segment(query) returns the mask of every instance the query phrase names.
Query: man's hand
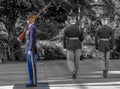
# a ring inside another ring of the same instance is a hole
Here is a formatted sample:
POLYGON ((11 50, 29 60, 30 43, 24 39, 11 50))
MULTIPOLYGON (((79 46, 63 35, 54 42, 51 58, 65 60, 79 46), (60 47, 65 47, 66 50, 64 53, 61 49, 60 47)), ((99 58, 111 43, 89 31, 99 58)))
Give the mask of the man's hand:
POLYGON ((116 49, 116 45, 114 45, 110 51, 111 52, 112 52, 116 49))
POLYGON ((63 54, 66 55, 67 55, 67 50, 65 49, 63 49, 63 54))
POLYGON ((66 49, 63 49, 63 51, 66 51, 66 49))
POLYGON ((113 50, 116 49, 116 45, 114 45, 113 48, 113 50))
POLYGON ((22 42, 19 38, 18 36, 17 40, 18 42, 22 42))
POLYGON ((31 55, 32 53, 32 51, 28 51, 28 55, 31 55))

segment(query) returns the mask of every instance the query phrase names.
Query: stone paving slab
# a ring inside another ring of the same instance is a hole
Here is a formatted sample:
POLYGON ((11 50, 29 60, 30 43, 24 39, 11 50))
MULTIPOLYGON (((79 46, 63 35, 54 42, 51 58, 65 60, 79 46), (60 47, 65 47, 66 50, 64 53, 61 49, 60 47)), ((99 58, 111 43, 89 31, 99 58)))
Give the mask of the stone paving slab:
POLYGON ((107 79, 103 79, 101 65, 99 61, 88 60, 80 61, 80 63, 78 75, 76 80, 73 80, 70 75, 66 62, 66 60, 52 60, 50 61, 42 61, 38 62, 37 66, 38 78, 39 82, 42 83, 47 82, 49 83, 47 87, 45 86, 41 86, 34 88, 27 88, 22 85, 25 85, 23 84, 28 82, 28 78, 27 65, 25 62, 16 63, 12 63, 4 64, 0 65, 0 89, 120 89, 120 60, 111 60, 110 63, 110 68, 109 75, 107 79))

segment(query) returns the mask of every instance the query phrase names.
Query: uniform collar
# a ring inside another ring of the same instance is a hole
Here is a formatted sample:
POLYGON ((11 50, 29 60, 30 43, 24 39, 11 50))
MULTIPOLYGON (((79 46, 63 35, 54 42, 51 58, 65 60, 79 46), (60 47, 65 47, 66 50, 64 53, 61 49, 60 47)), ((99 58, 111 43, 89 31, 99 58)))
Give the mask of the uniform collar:
POLYGON ((76 23, 71 23, 71 25, 74 25, 76 23))
POLYGON ((29 23, 29 27, 30 27, 35 23, 31 23, 30 25, 29 23))

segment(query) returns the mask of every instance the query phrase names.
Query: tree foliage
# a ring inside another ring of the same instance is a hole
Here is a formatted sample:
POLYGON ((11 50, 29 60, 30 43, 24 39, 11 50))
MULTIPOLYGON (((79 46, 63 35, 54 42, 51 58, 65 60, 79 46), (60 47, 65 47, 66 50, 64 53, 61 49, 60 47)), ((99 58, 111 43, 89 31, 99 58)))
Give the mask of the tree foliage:
MULTIPOLYGON (((0 22, 3 22, 8 31, 9 35, 8 39, 6 40, 9 43, 13 42, 14 46, 15 46, 17 42, 14 42, 14 38, 16 31, 16 29, 19 29, 20 32, 19 33, 23 31, 23 29, 25 26, 25 21, 27 17, 31 14, 36 14, 46 5, 50 2, 52 2, 51 3, 50 7, 47 8, 46 13, 41 13, 40 18, 36 23, 38 30, 39 33, 38 38, 43 40, 47 39, 48 40, 52 39, 53 37, 59 33, 59 31, 64 27, 63 23, 64 25, 65 20, 67 20, 68 16, 71 11, 71 10, 79 16, 80 15, 81 21, 82 21, 84 17, 88 18, 92 21, 94 22, 95 20, 95 24, 93 24, 88 27, 89 32, 91 35, 94 31, 95 33, 95 25, 96 23, 100 22, 98 20, 103 16, 105 16, 111 19, 111 21, 112 21, 116 20, 116 16, 118 21, 119 19, 120 21, 120 1, 118 0, 0 0, 0 22), (21 23, 22 25, 16 28, 15 25, 17 23, 21 23), (19 17, 20 21, 16 22, 19 17), (79 7, 80 9, 80 13, 79 12, 79 7), (99 2, 96 2, 97 1, 99 2)), ((86 21, 83 22, 86 24, 86 21)))

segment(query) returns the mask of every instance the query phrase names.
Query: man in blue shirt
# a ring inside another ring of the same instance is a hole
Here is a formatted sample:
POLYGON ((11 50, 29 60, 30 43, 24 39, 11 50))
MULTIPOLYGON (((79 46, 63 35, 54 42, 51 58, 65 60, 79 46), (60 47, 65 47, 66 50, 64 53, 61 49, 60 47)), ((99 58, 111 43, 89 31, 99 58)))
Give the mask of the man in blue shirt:
POLYGON ((30 16, 28 21, 27 22, 28 25, 27 30, 25 35, 26 41, 25 46, 25 50, 26 58, 28 66, 29 76, 30 80, 29 83, 25 84, 26 87, 33 87, 37 86, 37 71, 36 67, 37 59, 37 49, 36 45, 37 35, 37 30, 35 25, 34 24, 35 20, 36 20, 34 16, 30 16))

